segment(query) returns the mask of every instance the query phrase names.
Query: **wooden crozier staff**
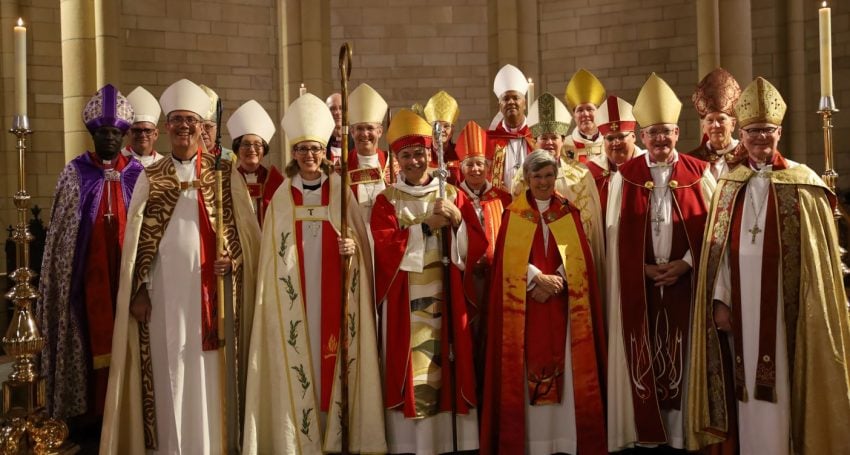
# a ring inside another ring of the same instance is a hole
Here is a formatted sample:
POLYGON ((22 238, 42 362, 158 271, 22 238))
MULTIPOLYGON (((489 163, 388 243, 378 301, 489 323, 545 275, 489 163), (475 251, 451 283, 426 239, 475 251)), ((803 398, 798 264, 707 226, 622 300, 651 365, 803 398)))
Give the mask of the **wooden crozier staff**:
MULTIPOLYGON (((341 385, 340 414, 341 442, 341 454, 349 455, 349 405, 348 348, 349 344, 348 329, 349 277, 350 273, 351 256, 341 256, 341 288, 339 362, 341 385)), ((350 182, 348 168, 349 141, 348 102, 348 82, 351 70, 351 59, 352 51, 347 41, 341 46, 339 56, 339 67, 341 79, 342 140, 340 162, 341 175, 340 196, 340 232, 343 237, 348 236, 347 205, 350 182)))

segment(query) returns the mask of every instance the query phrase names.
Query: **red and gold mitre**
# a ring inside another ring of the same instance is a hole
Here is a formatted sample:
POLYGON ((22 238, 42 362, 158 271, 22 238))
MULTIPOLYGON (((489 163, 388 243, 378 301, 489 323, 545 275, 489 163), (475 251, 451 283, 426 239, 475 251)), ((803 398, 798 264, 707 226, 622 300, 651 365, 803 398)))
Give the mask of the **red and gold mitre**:
POLYGON ((610 132, 622 132, 620 131, 632 132, 636 130, 637 123, 632 111, 632 105, 622 99, 612 95, 608 97, 604 103, 596 111, 595 118, 599 131, 602 135, 606 135, 610 132))
POLYGON ((486 131, 474 121, 469 121, 465 126, 459 135, 455 147, 455 151, 460 162, 467 158, 476 157, 485 157, 486 145, 487 140, 486 131))
POLYGON ((741 88, 732 74, 722 68, 719 67, 709 73, 701 80, 692 96, 692 100, 700 118, 704 118, 708 114, 712 112, 721 112, 731 116, 735 116, 734 106, 741 94, 741 88))
POLYGON ((429 148, 431 147, 433 131, 431 126, 420 116, 409 109, 402 109, 393 116, 387 132, 387 140, 392 151, 397 153, 404 148, 413 145, 419 145, 429 148))

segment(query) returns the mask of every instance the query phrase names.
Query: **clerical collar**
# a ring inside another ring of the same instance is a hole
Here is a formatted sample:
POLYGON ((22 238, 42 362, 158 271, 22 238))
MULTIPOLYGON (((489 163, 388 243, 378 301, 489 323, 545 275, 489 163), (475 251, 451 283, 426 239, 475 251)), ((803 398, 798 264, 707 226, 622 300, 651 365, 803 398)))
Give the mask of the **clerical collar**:
POLYGON ((599 132, 597 131, 594 135, 590 136, 588 136, 584 134, 577 130, 578 133, 581 138, 588 141, 593 142, 597 140, 599 136, 599 132))
POLYGON ((307 181, 302 181, 302 188, 305 190, 313 191, 318 190, 321 186, 321 179, 318 179, 313 181, 318 181, 318 183, 312 184, 308 184, 307 181))
POLYGON ((172 153, 171 158, 181 164, 185 164, 190 163, 194 160, 197 155, 197 152, 187 159, 183 159, 179 158, 172 153))
POLYGON ((660 168, 672 166, 678 159, 678 153, 674 150, 667 159, 666 162, 657 162, 651 159, 649 153, 645 153, 647 165, 651 168, 660 168))
POLYGON ((502 127, 509 133, 517 133, 521 130, 526 127, 526 120, 528 119, 524 119, 522 123, 522 124, 515 128, 511 128, 506 124, 505 120, 502 120, 502 127))
POLYGON ((405 184, 411 187, 422 187, 426 186, 430 184, 433 178, 429 176, 427 180, 424 183, 420 184, 416 184, 409 182, 405 177, 404 182, 405 184))

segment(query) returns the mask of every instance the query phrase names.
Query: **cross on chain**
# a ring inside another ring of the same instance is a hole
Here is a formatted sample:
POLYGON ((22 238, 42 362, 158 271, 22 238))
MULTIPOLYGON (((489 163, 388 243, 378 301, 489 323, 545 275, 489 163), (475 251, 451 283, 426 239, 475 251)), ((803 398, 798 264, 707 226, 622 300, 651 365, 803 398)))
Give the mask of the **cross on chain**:
POLYGON ((752 236, 751 243, 754 244, 756 239, 756 235, 762 232, 763 232, 758 226, 757 224, 754 224, 752 228, 747 231, 752 234, 752 236))

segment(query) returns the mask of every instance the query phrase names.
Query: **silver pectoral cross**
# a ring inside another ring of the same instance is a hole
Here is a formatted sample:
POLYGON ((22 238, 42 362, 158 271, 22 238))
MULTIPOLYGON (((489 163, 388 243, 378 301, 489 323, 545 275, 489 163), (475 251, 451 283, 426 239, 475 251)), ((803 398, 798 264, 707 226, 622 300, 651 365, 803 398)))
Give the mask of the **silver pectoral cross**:
POLYGON ((654 232, 656 235, 660 235, 660 226, 665 220, 664 216, 660 213, 656 213, 654 217, 651 220, 654 226, 654 232))

